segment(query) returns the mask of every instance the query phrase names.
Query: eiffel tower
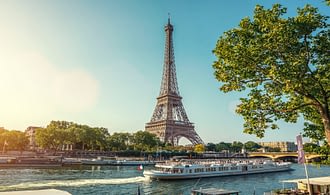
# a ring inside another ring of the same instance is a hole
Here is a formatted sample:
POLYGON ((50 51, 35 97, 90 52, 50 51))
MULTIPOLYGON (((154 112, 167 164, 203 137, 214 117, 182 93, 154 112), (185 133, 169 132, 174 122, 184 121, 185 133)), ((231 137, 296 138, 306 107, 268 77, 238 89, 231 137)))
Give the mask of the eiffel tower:
POLYGON ((161 141, 169 143, 173 145, 178 145, 179 139, 183 137, 189 140, 193 145, 200 144, 204 144, 202 140, 199 136, 194 129, 194 125, 189 120, 186 113, 182 103, 182 97, 180 96, 177 82, 175 65, 174 58, 173 40, 172 37, 173 27, 170 22, 170 17, 168 23, 165 27, 166 38, 164 60, 163 73, 162 77, 160 93, 157 99, 157 103, 155 108, 151 119, 149 123, 146 123, 145 130, 151 133, 155 134, 159 137, 161 141))

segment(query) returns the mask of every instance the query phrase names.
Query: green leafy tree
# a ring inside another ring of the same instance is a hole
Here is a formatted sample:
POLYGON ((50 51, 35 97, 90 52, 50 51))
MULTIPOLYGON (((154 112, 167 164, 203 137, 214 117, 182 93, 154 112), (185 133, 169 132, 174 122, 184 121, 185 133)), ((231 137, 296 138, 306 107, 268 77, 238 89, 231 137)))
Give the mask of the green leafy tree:
POLYGON ((93 142, 95 138, 95 133, 96 132, 92 131, 92 128, 86 125, 79 125, 79 129, 80 131, 79 135, 79 139, 82 143, 82 149, 85 150, 93 150, 93 142))
POLYGON ((109 133, 107 129, 102 127, 91 127, 87 125, 82 125, 71 122, 63 121, 51 121, 49 125, 45 128, 37 129, 36 134, 36 141, 39 146, 45 149, 51 149, 55 151, 55 152, 61 149, 64 144, 70 144, 79 148, 79 147, 83 150, 106 150, 108 147, 108 141, 109 133))
POLYGON ((128 133, 115 133, 109 137, 108 140, 109 146, 111 150, 118 151, 125 150, 129 149, 129 143, 132 142, 131 137, 132 136, 128 133))
POLYGON ((133 141, 132 139, 135 149, 139 150, 148 151, 146 150, 150 151, 153 148, 155 148, 160 145, 160 142, 156 135, 146 131, 139 131, 133 134, 133 141))
POLYGON ((62 123, 61 121, 51 121, 51 123, 45 128, 40 128, 36 129, 36 133, 35 138, 36 142, 41 148, 53 150, 56 154, 57 151, 61 149, 61 148, 67 141, 70 134, 69 133, 65 128, 62 123))
POLYGON ((242 143, 238 141, 234 141, 232 144, 231 151, 234 152, 241 152, 243 147, 243 143, 242 143))
POLYGON ((305 143, 303 146, 303 150, 306 152, 312 152, 310 153, 316 152, 316 153, 320 150, 320 146, 316 145, 318 144, 310 143, 305 143))
POLYGON ((73 124, 67 129, 68 133, 67 143, 72 145, 74 149, 82 149, 83 147, 82 140, 82 136, 81 134, 83 131, 81 127, 82 126, 77 124, 73 124), (80 148, 78 148, 78 145, 82 147, 80 148))
POLYGON ((93 128, 93 132, 94 130, 96 135, 96 140, 95 140, 97 148, 102 151, 104 151, 107 147, 107 139, 110 135, 108 131, 108 129, 101 127, 97 127, 93 128))
POLYGON ((212 143, 208 143, 205 147, 207 151, 216 151, 216 144, 212 143))
POLYGON ((231 143, 219 142, 221 143, 216 144, 216 151, 219 152, 226 151, 230 151, 231 149, 231 143))
POLYGON ((287 9, 276 3, 271 9, 265 9, 261 6, 256 6, 253 19, 247 18, 242 19, 238 27, 226 32, 219 39, 213 52, 217 58, 213 65, 216 78, 223 84, 219 89, 225 92, 247 90, 248 94, 246 98, 241 98, 241 102, 235 111, 244 117, 244 132, 262 137, 266 129, 278 129, 276 121, 281 120, 288 122, 296 122, 301 113, 307 122, 305 129, 312 131, 322 131, 330 144, 330 57, 330 30, 327 22, 328 16, 321 15, 316 8, 309 5, 297 10, 297 16, 284 18, 287 9))
POLYGON ((278 147, 273 147, 265 146, 263 147, 266 152, 281 152, 281 149, 278 147))
POLYGON ((9 150, 14 151, 20 151, 20 152, 24 151, 27 147, 29 143, 29 140, 25 133, 20 131, 14 130, 9 131, 7 130, 2 130, 4 131, 0 131, 0 145, 2 150, 9 151, 9 150))
POLYGON ((245 143, 244 146, 244 147, 247 151, 254 152, 261 148, 261 146, 259 144, 252 141, 249 141, 245 143))

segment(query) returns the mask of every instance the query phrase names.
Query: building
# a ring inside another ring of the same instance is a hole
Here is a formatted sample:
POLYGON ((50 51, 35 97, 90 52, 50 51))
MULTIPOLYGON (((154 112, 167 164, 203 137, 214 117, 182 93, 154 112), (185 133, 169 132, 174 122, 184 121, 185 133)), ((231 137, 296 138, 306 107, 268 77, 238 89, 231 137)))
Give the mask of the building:
POLYGON ((37 149, 37 145, 35 141, 35 135, 36 129, 41 128, 39 127, 33 126, 29 126, 25 131, 25 133, 29 140, 29 148, 27 149, 32 150, 33 150, 37 149))
POLYGON ((259 142, 258 144, 263 147, 278 148, 279 148, 281 152, 293 152, 297 151, 297 145, 293 142, 287 142, 281 141, 283 142, 259 142))

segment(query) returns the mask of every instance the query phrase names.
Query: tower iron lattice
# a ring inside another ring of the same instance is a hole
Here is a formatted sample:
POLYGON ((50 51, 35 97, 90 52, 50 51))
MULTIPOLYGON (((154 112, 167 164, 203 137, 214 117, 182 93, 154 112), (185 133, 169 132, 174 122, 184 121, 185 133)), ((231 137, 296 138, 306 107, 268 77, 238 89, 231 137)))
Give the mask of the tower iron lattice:
POLYGON ((182 103, 182 97, 180 96, 177 81, 175 64, 174 55, 173 40, 172 35, 173 31, 173 27, 170 22, 170 19, 168 19, 168 23, 165 27, 165 34, 166 34, 164 59, 163 72, 160 91, 159 95, 157 98, 157 103, 152 116, 150 122, 146 123, 145 130, 158 136, 160 140, 174 145, 178 145, 180 138, 184 137, 190 141, 193 145, 200 144, 204 144, 202 140, 196 132, 193 123, 190 122, 187 116, 186 112, 182 103))

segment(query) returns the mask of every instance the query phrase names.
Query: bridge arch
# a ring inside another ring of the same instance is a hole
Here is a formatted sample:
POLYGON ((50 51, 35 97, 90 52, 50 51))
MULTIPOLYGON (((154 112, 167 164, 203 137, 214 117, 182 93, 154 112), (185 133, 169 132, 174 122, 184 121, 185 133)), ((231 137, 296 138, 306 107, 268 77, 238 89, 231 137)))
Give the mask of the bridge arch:
MULTIPOLYGON (((247 154, 249 155, 247 156, 252 157, 262 157, 271 158, 273 160, 281 159, 282 158, 291 157, 298 158, 298 156, 297 152, 251 152, 247 154)), ((305 153, 305 157, 307 161, 312 161, 310 160, 316 159, 321 157, 321 155, 313 153, 305 153)))

